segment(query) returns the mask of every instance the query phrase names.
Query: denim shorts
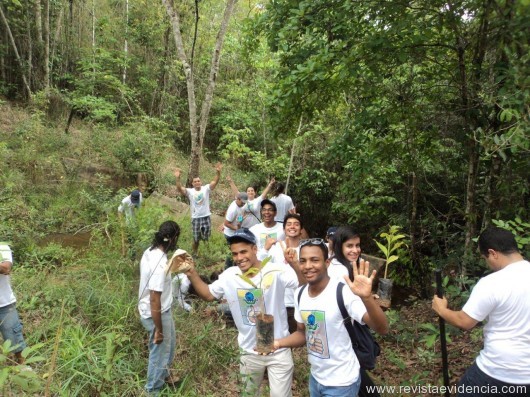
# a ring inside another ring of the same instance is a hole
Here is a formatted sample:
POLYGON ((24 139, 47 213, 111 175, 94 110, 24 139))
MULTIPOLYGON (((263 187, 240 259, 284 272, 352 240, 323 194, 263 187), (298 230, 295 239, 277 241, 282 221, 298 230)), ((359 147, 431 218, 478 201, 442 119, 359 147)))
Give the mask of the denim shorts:
POLYGON ((21 352, 27 346, 24 340, 22 331, 23 327, 17 312, 15 303, 11 304, 0 308, 0 332, 4 340, 4 341, 9 340, 12 342, 12 347, 17 346, 13 351, 15 353, 21 352))

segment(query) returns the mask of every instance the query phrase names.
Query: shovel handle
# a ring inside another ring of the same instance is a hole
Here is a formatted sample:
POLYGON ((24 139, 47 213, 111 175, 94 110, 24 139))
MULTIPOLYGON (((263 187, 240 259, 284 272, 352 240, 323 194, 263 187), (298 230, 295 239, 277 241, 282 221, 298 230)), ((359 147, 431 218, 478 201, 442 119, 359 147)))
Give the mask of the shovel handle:
POLYGON ((436 295, 440 298, 444 297, 443 296, 442 274, 442 270, 440 269, 436 269, 435 271, 436 291, 436 295))

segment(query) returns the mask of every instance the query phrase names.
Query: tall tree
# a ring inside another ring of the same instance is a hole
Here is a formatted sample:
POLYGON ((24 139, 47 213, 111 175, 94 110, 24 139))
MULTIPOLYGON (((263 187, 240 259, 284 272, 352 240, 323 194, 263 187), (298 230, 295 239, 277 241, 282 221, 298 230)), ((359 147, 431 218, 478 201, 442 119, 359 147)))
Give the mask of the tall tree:
POLYGON ((190 184, 193 177, 199 174, 200 163, 200 159, 202 155, 203 145, 215 88, 218 75, 221 52, 229 21, 238 0, 227 0, 224 12, 214 45, 206 89, 202 103, 200 114, 197 114, 197 103, 196 74, 193 65, 194 60, 188 57, 184 44, 182 35, 179 9, 174 6, 170 0, 162 0, 171 22, 179 60, 182 64, 186 79, 188 99, 189 120, 191 143, 191 153, 188 176, 188 184, 190 184))

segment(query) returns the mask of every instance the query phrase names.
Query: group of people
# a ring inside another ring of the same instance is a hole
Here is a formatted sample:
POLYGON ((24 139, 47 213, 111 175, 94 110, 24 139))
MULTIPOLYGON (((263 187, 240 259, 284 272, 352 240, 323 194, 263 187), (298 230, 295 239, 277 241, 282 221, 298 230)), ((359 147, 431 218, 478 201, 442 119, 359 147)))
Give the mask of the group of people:
MULTIPOLYGON (((311 396, 360 396, 376 395, 371 379, 360 366, 336 301, 337 285, 343 282, 342 297, 351 320, 367 325, 381 335, 389 331, 387 317, 371 293, 376 271, 369 272, 369 264, 361 258, 360 234, 348 226, 329 229, 327 239, 305 238, 301 216, 287 206, 283 218, 278 218, 278 204, 266 195, 276 181, 272 180, 258 198, 254 187, 240 193, 229 178, 234 192, 234 200, 227 211, 223 230, 234 266, 225 269, 213 283, 206 284, 193 266, 185 274, 199 297, 207 301, 226 300, 238 332, 238 343, 240 350, 240 374, 245 395, 259 395, 263 377, 267 371, 271 396, 290 396, 294 367, 290 348, 306 345, 311 369, 309 391, 311 396), (274 317, 274 342, 269 351, 258 353, 256 324, 262 311, 274 317)), ((530 264, 519 254, 513 235, 503 229, 494 228, 484 231, 479 238, 479 248, 486 261, 496 273, 485 278, 479 283, 462 311, 449 310, 445 299, 433 298, 433 309, 450 323, 467 330, 486 318, 490 320, 485 328, 485 348, 460 382, 467 387, 461 395, 485 395, 484 390, 472 387, 486 385, 529 385, 530 379, 530 289, 524 287, 525 276, 530 275, 530 264), (515 344, 518 352, 500 357, 515 344)), ((163 224, 141 262, 140 297, 143 303, 139 307, 144 326, 150 333, 148 379, 146 390, 155 394, 170 381, 169 371, 174 355, 174 325, 170 319, 171 275, 163 272, 168 253, 177 241, 181 229, 170 221, 163 224)), ((190 200, 194 241, 192 253, 196 256, 199 241, 209 238, 211 228, 208 194, 218 183, 222 167, 218 163, 214 180, 208 185, 202 186, 198 177, 193 179, 193 188, 185 189, 180 184, 180 170, 175 171, 178 190, 190 200)), ((507 393, 503 395, 527 395, 507 393)))

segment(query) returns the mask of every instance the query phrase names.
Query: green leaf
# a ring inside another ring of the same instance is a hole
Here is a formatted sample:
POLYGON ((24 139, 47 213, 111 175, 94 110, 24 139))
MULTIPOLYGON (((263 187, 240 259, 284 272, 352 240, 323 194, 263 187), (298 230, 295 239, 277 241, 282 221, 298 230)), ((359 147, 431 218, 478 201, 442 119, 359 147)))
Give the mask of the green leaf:
POLYGON ((0 389, 2 389, 4 385, 4 384, 7 379, 9 373, 9 369, 7 366, 0 371, 0 389))
POLYGON ((387 266, 391 263, 399 259, 399 256, 395 255, 393 255, 389 257, 386 262, 387 266))
POLYGON ((382 244, 379 242, 375 240, 374 240, 379 248, 383 253, 385 256, 386 257, 388 256, 388 252, 386 247, 382 244))

